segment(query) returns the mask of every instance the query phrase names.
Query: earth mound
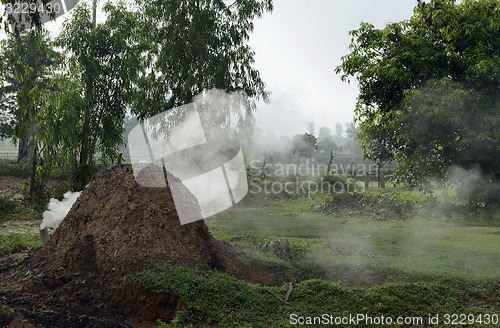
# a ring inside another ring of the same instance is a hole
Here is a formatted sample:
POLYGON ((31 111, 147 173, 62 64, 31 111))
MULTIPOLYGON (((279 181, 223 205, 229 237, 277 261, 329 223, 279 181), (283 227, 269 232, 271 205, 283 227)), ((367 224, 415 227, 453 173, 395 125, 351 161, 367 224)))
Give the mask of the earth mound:
MULTIPOLYGON (((197 201, 186 188, 183 192, 183 199, 193 208, 192 215, 198 215, 199 221, 184 225, 180 224, 170 189, 141 187, 136 183, 131 165, 122 165, 107 171, 96 177, 85 189, 73 206, 46 246, 46 260, 61 261, 65 268, 71 270, 78 269, 86 271, 127 273, 136 270, 140 270, 148 266, 182 265, 205 270, 215 268, 224 270, 224 264, 218 253, 218 245, 209 232, 202 218, 197 201)), ((162 173, 160 177, 151 165, 143 168, 140 173, 154 179, 165 179, 162 173)))
MULTIPOLYGON (((178 295, 158 294, 145 290, 135 279, 138 273, 150 268, 166 268, 179 265, 202 270, 221 270, 255 283, 274 284, 279 282, 271 268, 255 260, 229 244, 217 241, 211 235, 201 216, 196 198, 186 189, 181 191, 183 200, 188 203, 198 221, 181 226, 170 188, 148 188, 137 185, 131 165, 119 165, 95 177, 82 193, 45 246, 28 257, 20 268, 6 274, 14 285, 20 272, 26 271, 37 279, 24 281, 19 288, 4 296, 11 300, 8 305, 16 309, 23 319, 42 326, 49 323, 50 327, 89 326, 98 327, 127 326, 131 321, 142 326, 152 326, 157 318, 169 322, 181 304, 178 295), (142 303, 148 299, 147 306, 142 303)), ((164 174, 151 165, 145 165, 140 173, 151 179, 165 179, 164 174)))

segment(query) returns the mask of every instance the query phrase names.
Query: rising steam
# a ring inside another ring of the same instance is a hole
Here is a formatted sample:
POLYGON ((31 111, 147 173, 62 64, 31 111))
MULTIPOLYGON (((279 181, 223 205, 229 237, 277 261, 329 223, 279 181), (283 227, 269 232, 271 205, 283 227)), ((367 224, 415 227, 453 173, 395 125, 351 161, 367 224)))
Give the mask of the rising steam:
POLYGON ((54 198, 51 198, 47 206, 47 210, 42 213, 43 219, 39 229, 52 228, 57 228, 62 221, 66 216, 74 203, 77 199, 80 196, 81 192, 66 192, 62 201, 54 198))

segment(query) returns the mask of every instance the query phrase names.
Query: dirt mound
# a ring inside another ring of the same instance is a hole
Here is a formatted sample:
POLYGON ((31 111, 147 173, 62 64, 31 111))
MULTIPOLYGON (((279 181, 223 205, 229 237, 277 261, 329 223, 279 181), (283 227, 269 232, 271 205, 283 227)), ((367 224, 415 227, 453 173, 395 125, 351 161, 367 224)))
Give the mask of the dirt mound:
MULTIPOLYGON (((149 326, 143 322, 154 323, 155 319, 171 320, 180 305, 179 297, 175 295, 158 295, 143 289, 134 279, 141 271, 153 267, 168 267, 179 265, 205 270, 222 270, 255 283, 272 284, 277 282, 271 269, 228 244, 215 241, 201 217, 198 203, 188 189, 182 190, 182 199, 194 210, 190 213, 201 220, 181 226, 170 189, 141 187, 136 183, 131 165, 121 165, 100 174, 87 186, 44 248, 33 253, 16 272, 8 272, 6 276, 14 277, 24 270, 37 278, 23 282, 22 287, 6 296, 12 300, 9 305, 15 307, 22 317, 44 327, 46 320, 52 321, 52 327, 78 326, 77 321, 93 322, 92 327, 110 327, 109 322, 98 320, 113 317, 118 323, 139 322, 141 326, 149 326), (58 317, 65 319, 57 324, 50 315, 69 311, 70 315, 58 317), (148 311, 142 310, 135 300, 148 300, 148 311), (95 316, 96 308, 103 314, 95 316), (35 313, 30 308, 38 308, 35 313)), ((140 172, 152 179, 165 179, 163 174, 154 175, 150 164, 140 172)))
MULTIPOLYGON (((217 244, 208 231, 204 221, 200 220, 191 224, 181 225, 176 210, 172 195, 168 188, 148 188, 139 186, 135 181, 131 165, 123 165, 111 169, 96 177, 85 189, 46 246, 46 256, 50 262, 59 261, 68 270, 75 270, 103 272, 129 272, 142 269, 151 265, 183 265, 201 269, 224 268, 217 251, 217 244)), ((193 214, 201 217, 197 200, 185 189, 183 199, 194 209, 193 214)), ((141 174, 151 174, 153 179, 165 179, 164 176, 155 176, 151 166, 142 169, 141 174)))
MULTIPOLYGON (((121 165, 100 174, 86 187, 43 250, 36 258, 45 271, 61 267, 70 272, 93 272, 101 274, 124 274, 135 273, 152 266, 165 267, 179 265, 205 270, 215 269, 227 271, 239 277, 258 283, 271 284, 274 278, 259 271, 269 271, 251 258, 227 244, 216 241, 211 235, 202 218, 196 198, 186 189, 181 190, 183 200, 192 209, 191 214, 200 220, 181 226, 172 195, 169 188, 149 188, 140 186, 136 183, 131 165, 121 165)), ((153 165, 143 167, 140 173, 152 179, 166 179, 163 175, 159 176, 153 165)), ((169 181, 175 181, 176 177, 169 177, 169 181)))

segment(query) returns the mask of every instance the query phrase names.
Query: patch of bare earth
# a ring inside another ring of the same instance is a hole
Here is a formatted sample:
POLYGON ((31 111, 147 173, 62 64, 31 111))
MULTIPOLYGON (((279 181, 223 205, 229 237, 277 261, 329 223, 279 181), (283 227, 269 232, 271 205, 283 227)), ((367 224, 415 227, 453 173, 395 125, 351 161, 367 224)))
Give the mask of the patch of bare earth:
POLYGON ((26 182, 26 178, 10 176, 0 176, 0 196, 6 194, 13 194, 21 192, 23 190, 25 182, 26 182))

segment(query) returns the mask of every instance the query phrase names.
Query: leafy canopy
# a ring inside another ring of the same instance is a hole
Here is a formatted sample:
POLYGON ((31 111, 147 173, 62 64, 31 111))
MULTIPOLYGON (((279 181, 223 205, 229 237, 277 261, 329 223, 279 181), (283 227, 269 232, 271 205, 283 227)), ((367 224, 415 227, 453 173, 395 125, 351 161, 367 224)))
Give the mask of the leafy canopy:
MULTIPOLYGON (((156 0, 152 1, 138 0, 139 11, 141 18, 142 32, 141 36, 148 47, 146 59, 147 70, 138 83, 139 92, 135 106, 141 119, 193 101, 194 96, 206 90, 218 89, 230 92, 241 92, 251 99, 267 98, 268 93, 258 71, 252 66, 254 62, 254 53, 248 45, 248 40, 254 26, 252 21, 267 11, 272 11, 272 0, 241 0, 230 3, 222 0, 156 0)), ((253 103, 247 104, 252 107, 253 103)))
POLYGON ((51 159, 53 166, 62 166, 71 170, 76 188, 81 188, 88 182, 99 155, 99 163, 105 166, 120 161, 121 156, 118 148, 123 142, 123 126, 126 112, 132 101, 134 82, 140 72, 142 45, 138 42, 136 30, 138 26, 137 16, 128 10, 123 2, 112 4, 108 2, 104 8, 107 14, 106 21, 94 27, 89 5, 82 4, 73 10, 71 19, 65 22, 60 35, 56 41, 65 51, 65 59, 52 77, 53 91, 47 95, 40 128, 43 135, 44 153, 51 159))
POLYGON ((359 94, 355 111, 356 119, 360 126, 359 135, 366 157, 381 162, 397 159, 399 178, 411 185, 418 185, 425 176, 436 174, 444 176, 451 165, 459 165, 467 168, 477 166, 492 178, 500 179, 500 166, 495 158, 500 158, 500 113, 498 105, 500 73, 499 45, 500 41, 500 8, 497 0, 465 0, 458 4, 451 0, 433 0, 428 3, 419 2, 410 20, 389 24, 380 30, 367 23, 362 23, 359 29, 351 31, 352 39, 350 53, 342 58, 342 64, 336 68, 336 73, 342 73, 342 80, 347 81, 353 76, 359 83, 359 94))

